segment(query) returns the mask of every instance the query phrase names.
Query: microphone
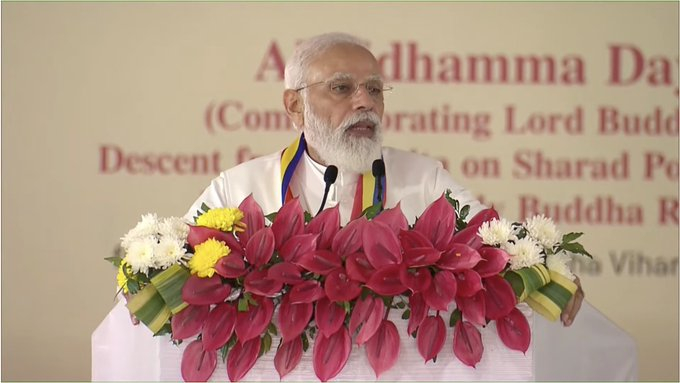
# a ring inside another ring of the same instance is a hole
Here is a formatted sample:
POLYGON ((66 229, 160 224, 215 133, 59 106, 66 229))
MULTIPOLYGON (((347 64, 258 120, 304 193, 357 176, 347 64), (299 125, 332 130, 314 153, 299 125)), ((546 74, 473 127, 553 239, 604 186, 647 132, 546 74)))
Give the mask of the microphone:
POLYGON ((317 215, 322 211, 325 205, 330 188, 331 185, 336 181, 338 174, 338 168, 333 165, 329 165, 324 172, 324 176, 325 188, 322 200, 321 205, 317 213, 317 215))
POLYGON ((383 159, 376 159, 372 164, 372 174, 376 180, 377 184, 378 196, 378 202, 380 206, 379 211, 383 210, 382 204, 383 200, 382 179, 385 175, 386 170, 385 169, 385 165, 383 159))

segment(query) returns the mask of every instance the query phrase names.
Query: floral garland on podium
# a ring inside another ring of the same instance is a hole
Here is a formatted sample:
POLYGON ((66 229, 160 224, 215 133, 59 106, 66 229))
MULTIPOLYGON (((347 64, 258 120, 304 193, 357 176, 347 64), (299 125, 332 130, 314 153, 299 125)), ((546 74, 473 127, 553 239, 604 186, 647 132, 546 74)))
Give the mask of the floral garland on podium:
POLYGON ((297 198, 286 203, 278 212, 265 216, 256 201, 250 196, 237 208, 211 209, 204 205, 191 226, 176 218, 160 219, 152 214, 143 216, 141 222, 121 239, 125 257, 106 258, 118 266, 118 285, 128 297, 128 309, 156 335, 170 333, 174 342, 189 341, 180 364, 184 381, 208 381, 221 357, 231 381, 241 381, 262 354, 272 349, 272 335, 282 334, 273 363, 281 378, 296 368, 313 337, 313 368, 318 378, 325 382, 340 373, 349 358, 353 342, 363 347, 376 376, 393 367, 399 355, 400 339, 397 328, 386 316, 391 309, 403 309, 402 319, 408 320, 407 334, 414 336, 417 348, 424 361, 436 360, 447 336, 446 323, 440 314, 456 304, 447 322, 453 329, 453 353, 463 364, 474 367, 481 359, 484 350, 479 328, 494 320, 499 338, 508 348, 524 352, 528 349, 531 337, 528 321, 516 307, 522 301, 549 319, 556 320, 577 288, 567 262, 574 253, 590 256, 576 240, 582 233, 560 235, 552 221, 540 215, 519 224, 500 219, 495 209, 485 209, 466 222, 469 206, 461 207, 447 192, 425 210, 411 228, 399 207, 382 211, 377 205, 365 210, 364 215, 341 228, 338 207, 324 210, 314 218, 303 211, 297 198), (273 319, 278 308, 278 320, 273 319))

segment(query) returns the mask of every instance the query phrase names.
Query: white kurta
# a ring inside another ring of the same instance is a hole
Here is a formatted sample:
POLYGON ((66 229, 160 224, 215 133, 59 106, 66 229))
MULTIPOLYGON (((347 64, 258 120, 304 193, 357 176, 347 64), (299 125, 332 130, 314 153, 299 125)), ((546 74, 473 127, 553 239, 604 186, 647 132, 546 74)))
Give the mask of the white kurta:
MULTIPOLYGON (((409 222, 413 223, 429 204, 438 198, 449 188, 452 192, 452 196, 460 201, 461 207, 470 204, 470 217, 484 207, 472 194, 454 181, 441 163, 430 158, 411 152, 385 147, 382 152, 386 170, 386 207, 391 208, 401 201, 401 208, 409 222)), ((237 207, 251 192, 265 214, 277 211, 281 208, 281 151, 270 155, 257 158, 227 170, 214 179, 192 206, 185 217, 190 223, 203 202, 211 208, 226 207, 237 207)), ((295 172, 290 186, 293 195, 299 197, 303 209, 313 214, 317 212, 321 203, 325 184, 323 178, 325 167, 315 162, 305 153, 295 172)), ((350 219, 359 173, 339 173, 336 182, 331 186, 325 207, 333 207, 339 204, 342 224, 346 224, 350 219)))

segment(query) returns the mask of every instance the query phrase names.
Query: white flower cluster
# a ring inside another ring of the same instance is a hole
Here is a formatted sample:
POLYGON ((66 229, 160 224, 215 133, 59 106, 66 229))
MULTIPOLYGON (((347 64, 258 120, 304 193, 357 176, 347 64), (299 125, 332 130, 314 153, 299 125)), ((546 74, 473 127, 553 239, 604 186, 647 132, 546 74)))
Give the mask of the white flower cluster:
POLYGON ((149 269, 164 269, 178 262, 186 253, 185 246, 190 227, 180 218, 174 217, 159 219, 156 214, 147 214, 142 216, 142 220, 121 239, 121 245, 126 253, 125 259, 134 273, 138 272, 148 274, 149 269))
POLYGON ((484 244, 492 246, 498 246, 506 243, 509 241, 516 239, 516 235, 510 222, 503 218, 504 219, 496 220, 496 219, 482 223, 478 231, 478 234, 481 238, 484 244))
POLYGON ((548 269, 558 273, 573 281, 575 280, 575 275, 572 273, 570 265, 574 254, 569 252, 561 251, 555 254, 551 254, 546 257, 546 265, 548 269))
POLYGON ((536 241, 529 237, 524 237, 513 242, 509 242, 502 244, 501 248, 505 250, 510 256, 509 260, 510 268, 513 270, 517 270, 525 267, 529 267, 543 262, 543 256, 542 249, 536 241))
POLYGON ((561 235, 557 229, 553 221, 543 215, 536 215, 526 220, 524 227, 528 230, 528 234, 544 247, 548 249, 552 250, 555 245, 559 243, 561 239, 561 235))

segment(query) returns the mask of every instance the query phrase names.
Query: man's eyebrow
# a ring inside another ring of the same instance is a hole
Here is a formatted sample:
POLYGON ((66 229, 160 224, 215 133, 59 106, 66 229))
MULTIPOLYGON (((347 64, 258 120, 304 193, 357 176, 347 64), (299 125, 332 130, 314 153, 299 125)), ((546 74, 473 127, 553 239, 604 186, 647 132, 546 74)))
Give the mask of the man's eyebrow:
MULTIPOLYGON (((330 76, 331 77, 327 80, 329 81, 344 80, 355 80, 355 78, 352 74, 343 72, 337 72, 330 76)), ((375 74, 377 75, 372 75, 367 78, 366 77, 366 81, 379 81, 383 82, 382 77, 383 76, 375 74)))

